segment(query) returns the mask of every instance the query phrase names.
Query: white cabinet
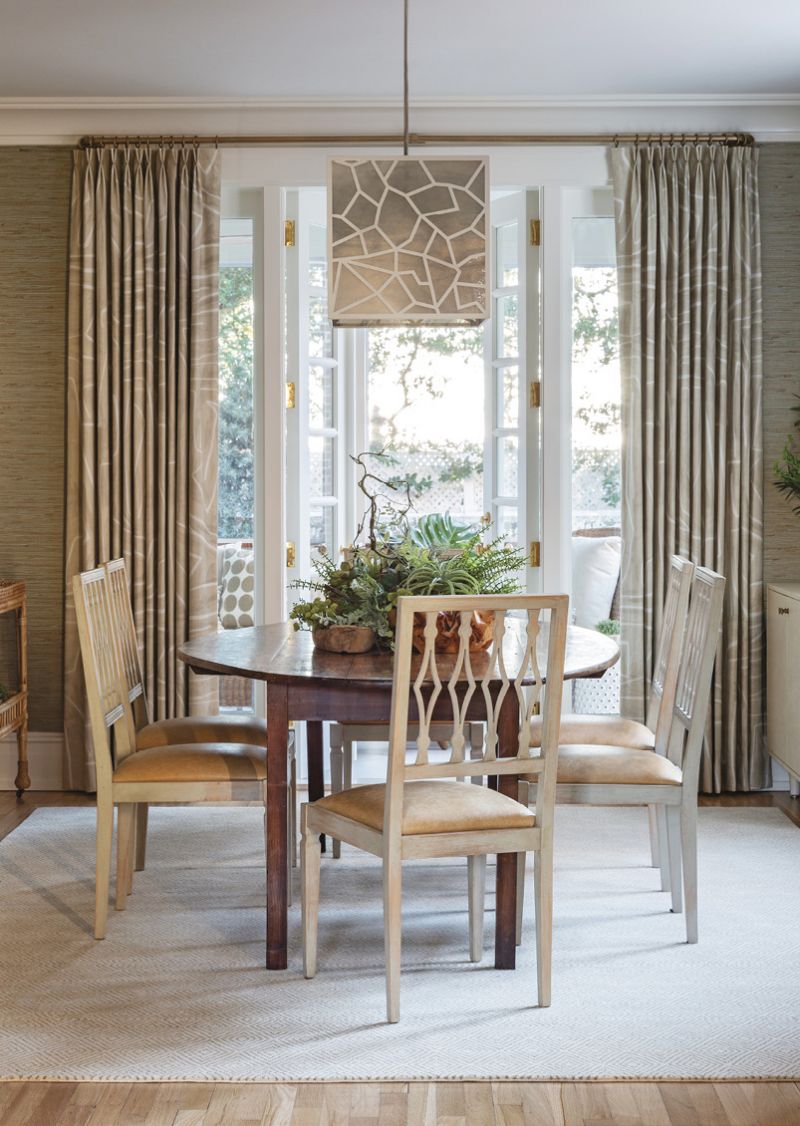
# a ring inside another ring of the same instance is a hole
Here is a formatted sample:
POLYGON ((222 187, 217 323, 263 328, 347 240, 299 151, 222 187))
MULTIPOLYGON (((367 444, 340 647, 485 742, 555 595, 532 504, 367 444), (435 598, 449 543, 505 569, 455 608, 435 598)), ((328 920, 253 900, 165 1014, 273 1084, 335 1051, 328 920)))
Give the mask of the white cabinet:
POLYGON ((800 692, 798 685, 800 674, 800 583, 776 583, 767 587, 767 731, 769 752, 790 774, 792 794, 800 793, 800 692))

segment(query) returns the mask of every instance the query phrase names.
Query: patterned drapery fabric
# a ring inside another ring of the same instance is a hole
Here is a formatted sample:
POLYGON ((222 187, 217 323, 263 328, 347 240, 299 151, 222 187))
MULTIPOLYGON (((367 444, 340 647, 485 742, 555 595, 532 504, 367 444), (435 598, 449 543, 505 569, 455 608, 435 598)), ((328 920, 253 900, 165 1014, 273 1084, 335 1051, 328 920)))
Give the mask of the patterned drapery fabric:
POLYGON ((679 553, 726 576, 725 612, 714 674, 713 699, 699 785, 706 792, 751 790, 769 782, 769 763, 764 743, 762 539, 762 390, 760 245, 756 148, 666 143, 615 148, 612 153, 618 261, 623 428, 622 711, 639 719, 643 715, 661 617, 670 553, 679 553))
POLYGON ((186 639, 216 628, 217 381, 220 160, 217 149, 204 147, 124 146, 75 152, 72 186, 68 302, 65 690, 65 787, 79 789, 95 788, 91 745, 87 733, 81 660, 72 599, 72 575, 116 556, 126 561, 149 701, 155 719, 213 710, 216 688, 213 679, 190 677, 175 651, 186 639))

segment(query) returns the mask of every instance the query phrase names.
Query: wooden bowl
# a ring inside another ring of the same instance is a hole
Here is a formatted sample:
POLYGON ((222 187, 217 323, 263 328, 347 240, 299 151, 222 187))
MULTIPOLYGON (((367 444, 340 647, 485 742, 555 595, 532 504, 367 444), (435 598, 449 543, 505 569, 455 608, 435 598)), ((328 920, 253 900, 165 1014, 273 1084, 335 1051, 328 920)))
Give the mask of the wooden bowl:
POLYGON ((354 654, 367 652, 375 646, 377 639, 375 632, 371 628, 354 625, 338 625, 312 630, 312 636, 315 647, 323 651, 344 654, 354 654))

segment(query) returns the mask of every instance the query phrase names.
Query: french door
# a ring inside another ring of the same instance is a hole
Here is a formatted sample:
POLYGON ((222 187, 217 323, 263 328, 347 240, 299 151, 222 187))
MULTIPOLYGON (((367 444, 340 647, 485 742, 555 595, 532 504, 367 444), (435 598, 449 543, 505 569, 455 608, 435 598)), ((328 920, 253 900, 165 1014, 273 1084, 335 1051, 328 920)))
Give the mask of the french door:
POLYGON ((285 253, 286 475, 287 581, 309 578, 318 554, 335 555, 353 541, 366 500, 357 490, 353 456, 372 452, 371 467, 387 481, 387 494, 399 479, 412 481, 415 514, 448 511, 456 521, 485 527, 484 535, 524 547, 527 562, 520 580, 525 589, 539 591, 540 469, 540 415, 538 192, 505 192, 492 204, 491 257, 492 318, 481 328, 427 328, 333 329, 327 317, 325 192, 312 189, 286 192, 286 218, 295 225, 285 253))

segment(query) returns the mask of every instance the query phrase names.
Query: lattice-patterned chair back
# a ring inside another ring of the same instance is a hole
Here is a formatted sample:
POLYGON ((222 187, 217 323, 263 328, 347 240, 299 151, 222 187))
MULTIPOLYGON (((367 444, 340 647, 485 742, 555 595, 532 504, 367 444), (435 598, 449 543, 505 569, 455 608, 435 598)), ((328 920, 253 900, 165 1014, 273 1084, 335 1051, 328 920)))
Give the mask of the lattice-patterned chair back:
POLYGON ((400 833, 403 782, 407 780, 461 778, 482 775, 538 775, 537 824, 544 826, 551 819, 554 802, 568 609, 568 596, 499 595, 495 596, 403 597, 398 602, 391 727, 384 833, 400 833), (440 613, 458 616, 457 652, 436 652, 440 613), (493 635, 489 648, 475 652, 469 650, 475 613, 493 616, 493 635), (448 759, 439 762, 431 752, 430 730, 432 722, 452 724, 448 759), (469 742, 465 728, 469 717, 486 720, 483 758, 475 760, 468 757, 469 742), (530 747, 530 720, 538 705, 542 713, 541 747, 530 747), (406 763, 409 731, 409 698, 416 731, 414 762, 406 763), (500 757, 500 740, 513 738, 515 755, 500 757), (425 652, 415 653, 413 642, 421 624, 425 652))
POLYGON ((711 694, 711 681, 723 610, 725 578, 709 569, 697 567, 694 572, 690 603, 684 638, 674 706, 674 733, 668 756, 683 769, 684 787, 696 787, 702 748, 711 694))
POLYGON ((133 722, 122 675, 120 650, 108 588, 106 571, 101 567, 75 576, 73 580, 75 607, 89 708, 98 785, 110 784, 112 772, 134 749, 133 722))
POLYGON ((143 674, 129 589, 124 559, 120 558, 105 564, 110 602, 120 646, 123 674, 137 731, 150 722, 149 709, 144 689, 143 674))
POLYGON ((651 684, 651 699, 647 718, 649 727, 655 732, 657 748, 668 746, 672 725, 672 717, 683 636, 688 608, 694 563, 674 554, 671 558, 657 654, 651 684))

